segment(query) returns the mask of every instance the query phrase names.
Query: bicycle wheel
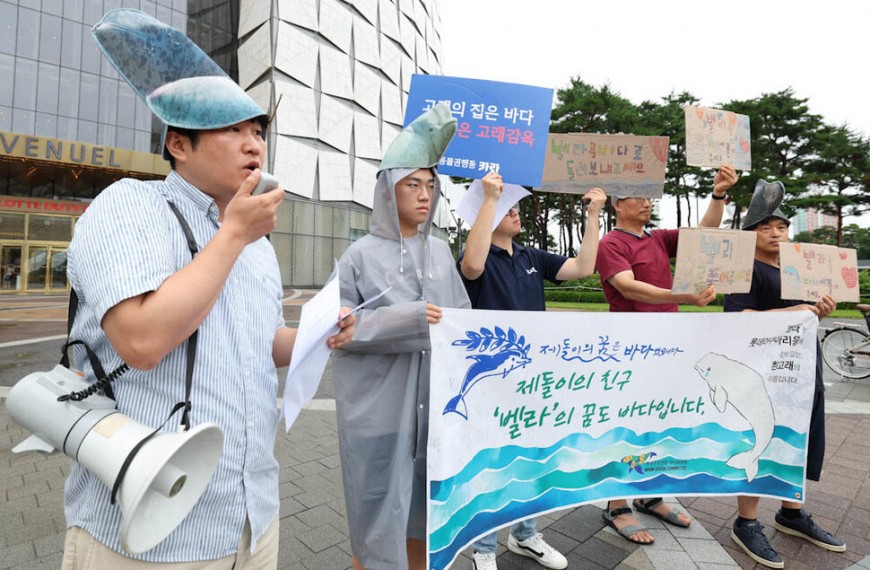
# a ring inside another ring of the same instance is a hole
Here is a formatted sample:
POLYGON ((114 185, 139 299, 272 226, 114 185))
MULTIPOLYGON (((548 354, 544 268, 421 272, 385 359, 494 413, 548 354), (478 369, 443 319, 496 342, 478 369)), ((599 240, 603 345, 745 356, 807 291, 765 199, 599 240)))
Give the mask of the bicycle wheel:
MULTIPOLYGON (((822 340, 822 352, 825 363, 835 372, 843 377, 854 379, 864 378, 870 376, 870 357, 851 353, 849 349, 870 341, 870 335, 858 329, 846 328, 838 328, 830 331, 822 340)), ((870 349, 870 347, 864 347, 865 351, 870 349)))

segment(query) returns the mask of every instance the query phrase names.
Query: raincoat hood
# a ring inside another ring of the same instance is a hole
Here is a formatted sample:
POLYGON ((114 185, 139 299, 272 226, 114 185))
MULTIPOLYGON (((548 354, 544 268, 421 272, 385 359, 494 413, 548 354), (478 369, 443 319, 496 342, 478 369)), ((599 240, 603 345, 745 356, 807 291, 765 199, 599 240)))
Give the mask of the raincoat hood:
POLYGON ((790 225, 790 221, 788 217, 779 207, 783 201, 784 195, 784 187, 782 183, 778 181, 768 182, 760 179, 756 184, 750 204, 743 219, 742 230, 752 230, 760 223, 770 218, 778 218, 790 225))
POLYGON ((109 12, 92 28, 92 34, 102 52, 138 95, 164 124, 161 143, 164 158, 170 158, 164 144, 168 126, 194 130, 218 129, 256 118, 268 119, 268 114, 204 52, 183 33, 138 10, 128 9, 117 9, 109 12))
MULTIPOLYGON (((375 186, 372 211, 369 230, 371 234, 393 240, 402 241, 396 201, 395 187, 398 182, 415 172, 418 168, 394 168, 379 172, 375 186)), ((428 238, 440 200, 441 190, 436 168, 431 168, 435 178, 435 185, 430 204, 430 211, 427 220, 418 226, 418 230, 424 238, 428 238)))

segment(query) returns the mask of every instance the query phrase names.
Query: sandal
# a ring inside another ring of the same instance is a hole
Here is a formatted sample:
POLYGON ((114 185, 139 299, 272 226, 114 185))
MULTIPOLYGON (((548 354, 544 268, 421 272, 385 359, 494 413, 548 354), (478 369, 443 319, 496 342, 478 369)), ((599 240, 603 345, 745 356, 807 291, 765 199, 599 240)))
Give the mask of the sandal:
POLYGON ((609 510, 605 508, 602 512, 602 517, 607 524, 612 528, 621 536, 630 542, 641 545, 652 545, 655 539, 648 542, 641 541, 630 537, 641 531, 648 531, 647 527, 639 524, 627 525, 621 528, 617 527, 615 520, 619 515, 632 514, 632 509, 628 507, 616 508, 618 509, 609 510))
POLYGON ((645 502, 639 499, 634 499, 633 504, 634 508, 639 512, 653 516, 671 525, 682 528, 686 528, 692 523, 684 523, 679 517, 682 511, 671 507, 670 511, 667 515, 663 515, 652 509, 662 503, 661 497, 650 499, 645 502))

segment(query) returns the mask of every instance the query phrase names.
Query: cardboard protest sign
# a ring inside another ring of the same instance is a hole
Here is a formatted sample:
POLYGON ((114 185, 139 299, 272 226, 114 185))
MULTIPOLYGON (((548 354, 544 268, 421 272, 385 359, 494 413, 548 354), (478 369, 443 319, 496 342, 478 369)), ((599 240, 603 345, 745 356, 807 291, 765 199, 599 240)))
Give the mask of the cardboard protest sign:
POLYGON ((507 183, 536 187, 540 185, 553 97, 553 89, 508 83, 432 75, 413 75, 406 108, 405 125, 439 102, 447 103, 457 121, 457 131, 438 165, 439 173, 474 179, 482 178, 489 171, 498 172, 507 183))
POLYGON ((755 233, 736 230, 712 228, 680 228, 674 279, 672 293, 698 293, 711 284, 716 288, 716 292, 724 294, 749 292, 751 285, 756 239, 755 233))
POLYGON ((824 294, 830 295, 838 302, 860 302, 860 297, 857 266, 857 253, 855 249, 824 245, 803 243, 781 243, 780 248, 780 269, 783 299, 798 300, 813 302, 820 300, 824 294))
POLYGON ((467 545, 495 529, 544 513, 605 499, 670 495, 755 495, 803 501, 807 440, 815 382, 814 377, 818 319, 809 312, 777 312, 692 314, 528 312, 444 309, 442 322, 429 328, 432 345, 427 476, 428 490, 428 569, 445 569, 467 545))
POLYGON ((751 170, 750 117, 728 111, 687 105, 684 109, 686 128, 686 159, 688 165, 719 168, 723 163, 731 164, 735 169, 751 170))
POLYGON ((548 142, 541 190, 548 192, 583 193, 595 187, 602 187, 608 195, 618 197, 643 197, 658 198, 662 197, 669 142, 669 137, 575 133, 560 134, 550 133, 548 142))

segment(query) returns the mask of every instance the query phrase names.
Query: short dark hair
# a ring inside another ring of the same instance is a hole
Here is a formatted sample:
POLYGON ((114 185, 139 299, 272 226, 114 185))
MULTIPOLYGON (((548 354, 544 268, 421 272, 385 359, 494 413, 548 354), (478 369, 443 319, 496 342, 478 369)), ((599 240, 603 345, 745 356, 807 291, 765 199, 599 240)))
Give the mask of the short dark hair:
MULTIPOLYGON (((167 126, 167 137, 169 132, 173 132, 186 137, 190 140, 192 150, 195 149, 198 144, 200 131, 196 130, 172 126, 167 126)), ((169 162, 172 169, 175 170, 175 158, 171 153, 167 152, 169 162)))

